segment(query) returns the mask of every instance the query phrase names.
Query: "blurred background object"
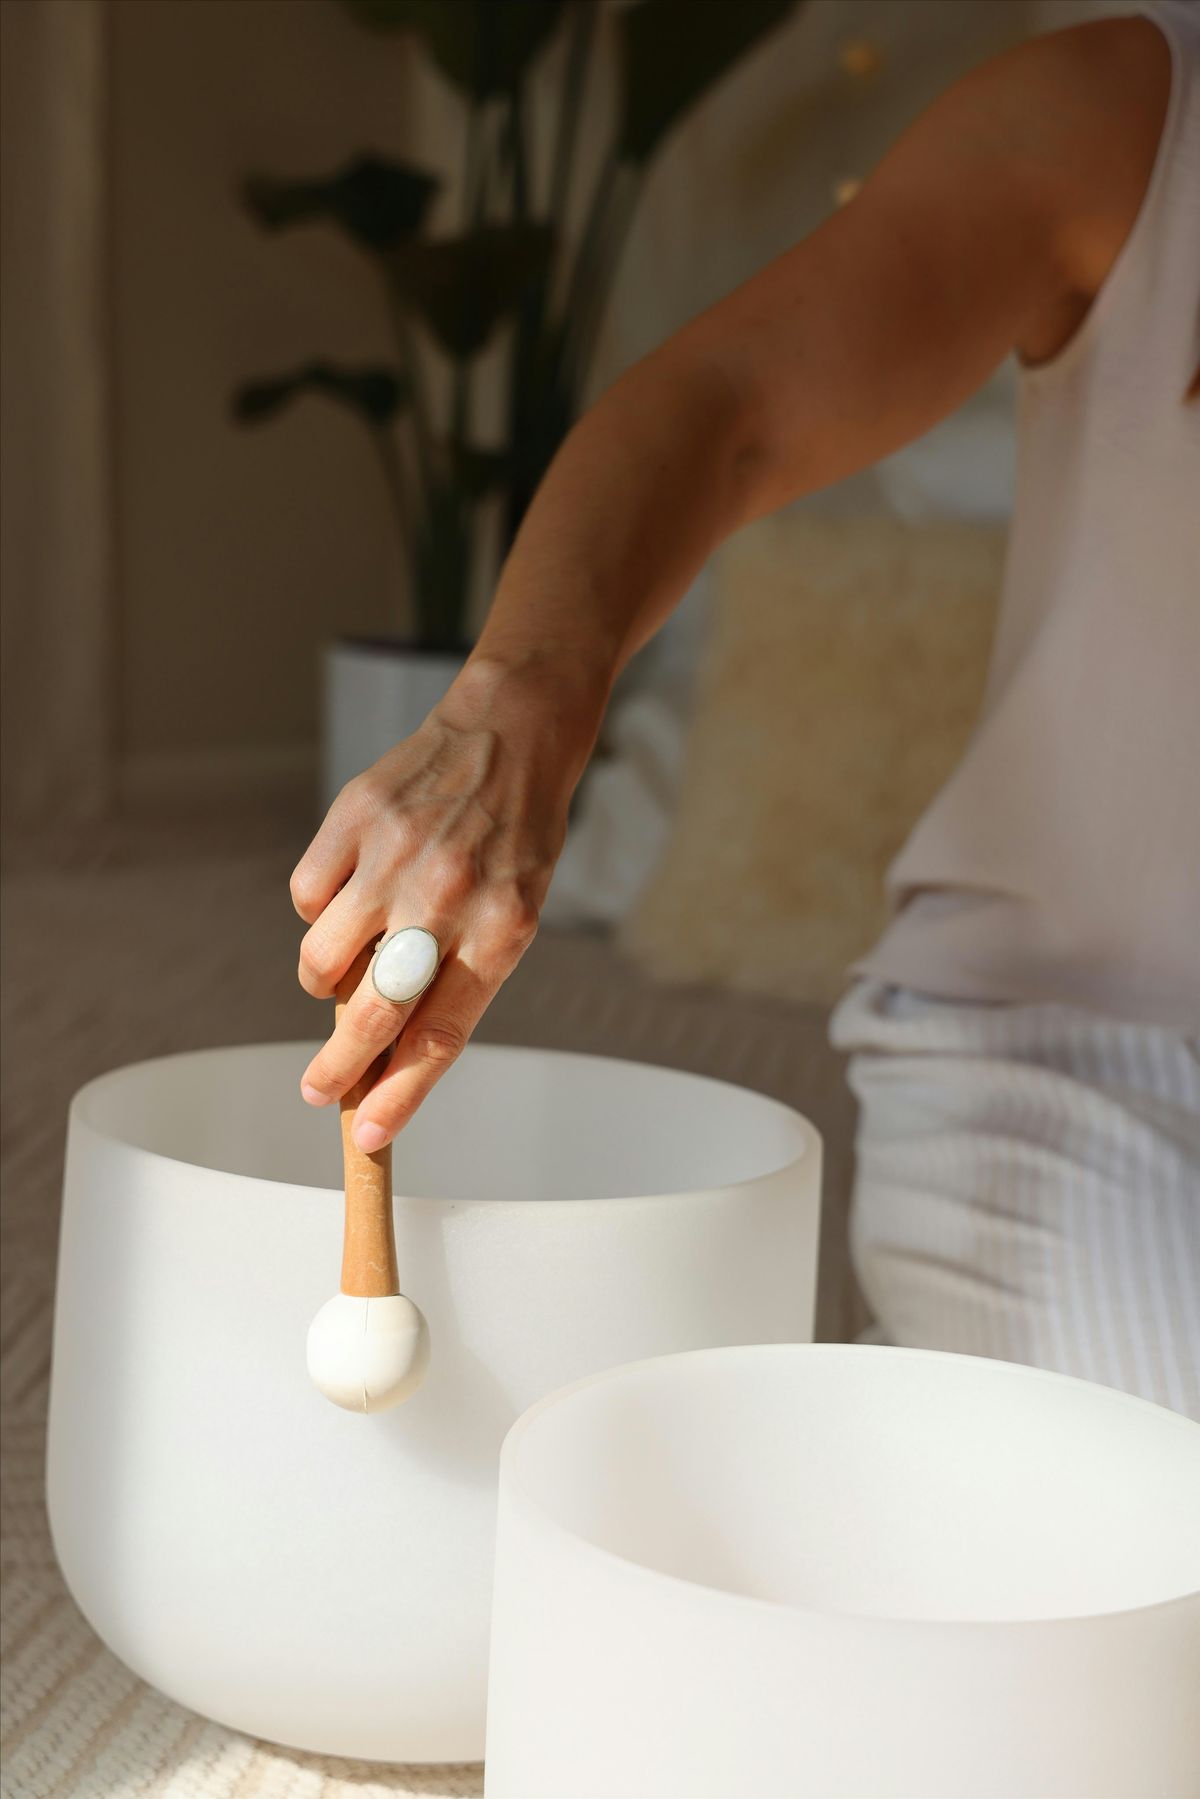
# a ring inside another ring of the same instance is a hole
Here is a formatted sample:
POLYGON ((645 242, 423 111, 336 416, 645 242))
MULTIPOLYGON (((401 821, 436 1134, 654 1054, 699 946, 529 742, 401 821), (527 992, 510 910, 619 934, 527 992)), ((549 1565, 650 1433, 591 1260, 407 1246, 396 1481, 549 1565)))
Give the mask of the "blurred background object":
MULTIPOLYGON (((406 562, 411 636, 422 646, 455 650, 468 644, 467 591, 480 501, 499 489, 503 513, 500 554, 507 549, 535 488, 579 409, 591 352, 648 163, 678 121, 731 64, 793 10, 797 0, 763 0, 736 7, 697 7, 671 0, 621 10, 614 19, 620 75, 617 114, 588 193, 582 228, 571 243, 564 230, 573 195, 573 166, 598 8, 593 0, 417 0, 342 0, 349 15, 371 29, 412 34, 462 101, 463 127, 458 232, 448 236, 422 232, 444 176, 364 151, 332 175, 299 179, 249 176, 242 187, 247 210, 267 231, 320 219, 336 226, 372 263, 396 338, 392 364, 351 370, 318 360, 238 389, 234 414, 244 422, 270 416, 305 390, 333 397, 362 418, 379 458, 406 562), (498 440, 478 441, 476 411, 478 360, 505 324, 510 326, 498 440), (560 27, 568 35, 555 69, 549 156, 530 133, 539 109, 530 87, 560 27), (430 417, 425 352, 432 347, 449 365, 449 417, 430 417), (408 428, 399 443, 390 429, 399 417, 408 428)), ((494 554, 485 572, 490 586, 496 571, 494 554)))
MULTIPOLYGON (((417 711, 478 630, 502 547, 565 424, 622 370, 829 215, 912 117, 959 73, 1022 36, 1105 9, 1068 0, 807 0, 803 6, 711 0, 480 7, 463 0, 3 0, 2 531, 5 1093, 3 1251, 6 1617, 5 1768, 14 1792, 267 1792, 478 1794, 479 1770, 375 1771, 272 1750, 187 1714, 103 1652, 61 1586, 46 1531, 40 1485, 65 1104, 82 1081, 123 1061, 211 1044, 317 1036, 326 1019, 294 982, 299 936, 286 882, 318 819, 322 658, 338 640, 418 640, 427 672, 417 711), (427 409, 428 437, 418 445, 414 379, 427 409)), ((620 678, 535 942, 483 1021, 480 1038, 597 1051, 707 1072, 779 1096, 810 1116, 827 1142, 818 1335, 845 1340, 865 1322, 844 1245, 855 1114, 825 1023, 838 966, 877 917, 879 870, 964 730, 982 665, 1012 476, 1011 368, 932 434, 869 471, 739 535, 620 678), (707 930, 733 912, 752 926, 753 955, 717 975, 707 930), (940 731, 918 746, 913 721, 933 710, 940 731)), ((402 735, 404 693, 373 700, 402 735)))
POLYGON ((737 536, 717 558, 714 609, 673 822, 650 879, 620 924, 618 940, 650 979, 705 982, 832 1005, 845 987, 847 969, 869 950, 885 925, 884 874, 914 821, 948 778, 961 755, 981 700, 1003 557, 1003 530, 961 515, 913 522, 885 514, 841 516, 797 507, 737 536))
POLYGON ((595 0, 341 0, 347 14, 367 30, 408 39, 442 76, 460 103, 461 123, 452 165, 457 193, 452 233, 428 230, 434 198, 452 182, 426 168, 363 150, 332 174, 288 178, 251 174, 241 188, 248 212, 267 231, 319 221, 331 225, 368 261, 393 340, 390 361, 350 367, 320 358, 238 387, 233 414, 245 424, 273 417, 305 393, 332 399, 361 419, 377 461, 398 532, 405 579, 391 636, 339 641, 326 653, 322 734, 322 797, 328 805, 346 781, 414 729, 451 683, 471 645, 471 590, 488 592, 545 470, 579 412, 597 335, 647 168, 674 128, 734 63, 794 11, 799 0, 745 0, 737 7, 670 0, 620 9, 611 20, 616 76, 613 113, 576 168, 581 116, 597 74, 591 52, 600 10, 595 0), (499 354, 482 366, 503 331, 499 354))
MULTIPOLYGON (((106 792, 125 810, 314 805, 322 648, 333 639, 404 635, 415 535, 401 539, 374 435, 347 409, 295 403, 268 428, 238 429, 227 402, 234 388, 284 370, 394 367, 394 335, 374 256, 324 219, 265 234, 238 201, 249 175, 268 170, 283 184, 352 165, 359 153, 440 179, 423 215, 421 244, 462 236, 466 102, 414 30, 367 30, 334 0, 153 0, 5 0, 5 472, 6 797, 11 821, 37 827, 106 792)), ((625 241, 570 404, 586 403, 631 362, 821 221, 839 180, 862 177, 897 131, 955 74, 1039 23, 1026 1, 808 0, 723 70, 639 170, 625 241), (847 47, 868 44, 879 65, 868 79, 843 67, 847 47)), ((578 114, 559 268, 573 267, 605 151, 616 142, 621 6, 596 12, 578 114)), ((544 213, 573 38, 566 9, 529 63, 523 86, 531 193, 544 213)), ((510 315, 470 365, 469 442, 487 451, 508 441, 515 326, 510 315)), ((496 495, 478 504, 465 636, 473 636, 489 595, 500 524, 496 495)), ((453 366, 416 321, 432 416, 450 417, 453 366)), ((633 687, 688 634, 687 606, 627 675, 633 687)), ((506 105, 487 103, 499 137, 506 105)))

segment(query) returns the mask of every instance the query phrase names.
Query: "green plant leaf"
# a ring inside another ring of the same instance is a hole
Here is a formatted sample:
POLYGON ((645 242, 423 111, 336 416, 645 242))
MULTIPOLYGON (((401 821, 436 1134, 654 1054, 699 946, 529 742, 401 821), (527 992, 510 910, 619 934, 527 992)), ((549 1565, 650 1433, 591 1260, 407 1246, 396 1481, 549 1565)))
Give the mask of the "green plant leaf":
POLYGON ((416 306, 443 348, 454 358, 468 358, 483 348, 499 321, 516 306, 525 290, 546 272, 556 236, 548 224, 531 223, 482 227, 460 238, 409 242, 390 255, 386 263, 403 301, 416 306))
POLYGON ((394 417, 406 397, 405 383, 395 372, 384 367, 371 366, 355 369, 340 368, 327 362, 316 360, 285 374, 245 383, 234 392, 232 413, 239 423, 256 423, 272 417, 304 393, 319 393, 350 408, 374 427, 381 427, 394 417))
POLYGON ((564 0, 340 0, 343 7, 364 26, 381 31, 414 31, 422 37, 428 52, 443 74, 464 93, 478 101, 514 88, 530 62, 552 34, 563 11, 564 0))
POLYGON ((619 11, 615 17, 622 74, 622 114, 618 138, 622 158, 644 163, 684 114, 735 61, 792 12, 799 0, 645 0, 619 11))
POLYGON ((242 196, 249 211, 262 227, 272 230, 315 219, 332 219, 361 247, 379 253, 396 247, 418 231, 441 181, 418 169, 368 154, 359 157, 332 176, 293 181, 255 174, 243 181, 242 196))

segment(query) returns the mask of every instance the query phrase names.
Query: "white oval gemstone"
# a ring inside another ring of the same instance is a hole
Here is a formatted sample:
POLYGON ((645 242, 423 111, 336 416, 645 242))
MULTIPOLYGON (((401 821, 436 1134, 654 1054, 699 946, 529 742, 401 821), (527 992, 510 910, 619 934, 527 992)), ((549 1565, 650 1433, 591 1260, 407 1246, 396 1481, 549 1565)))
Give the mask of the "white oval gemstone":
POLYGON ((430 982, 438 966, 439 954, 436 938, 422 927, 408 927, 395 933, 384 942, 377 953, 372 973, 375 986, 382 995, 393 1002, 402 1003, 417 997, 430 982))

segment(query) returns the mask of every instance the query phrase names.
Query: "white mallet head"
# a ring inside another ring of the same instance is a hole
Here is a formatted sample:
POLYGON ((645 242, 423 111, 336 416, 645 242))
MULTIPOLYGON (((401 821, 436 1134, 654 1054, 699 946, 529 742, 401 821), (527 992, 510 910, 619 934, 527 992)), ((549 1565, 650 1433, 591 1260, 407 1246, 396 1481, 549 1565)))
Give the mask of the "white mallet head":
POLYGON ((422 1382, 429 1364, 429 1333, 424 1315, 410 1299, 400 1294, 367 1298, 339 1292, 318 1311, 307 1334, 307 1367, 314 1384, 324 1396, 347 1410, 365 1413, 383 1411, 409 1398, 422 1382))

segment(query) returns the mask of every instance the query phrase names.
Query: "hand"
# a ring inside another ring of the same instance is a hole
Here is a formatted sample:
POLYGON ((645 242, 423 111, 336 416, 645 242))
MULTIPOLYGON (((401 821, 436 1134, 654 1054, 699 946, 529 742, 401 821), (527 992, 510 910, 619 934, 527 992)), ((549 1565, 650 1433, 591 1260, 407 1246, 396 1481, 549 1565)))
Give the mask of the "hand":
POLYGON ((498 664, 476 653, 447 697, 415 732, 342 790, 291 879, 292 902, 310 928, 301 943, 299 980, 313 997, 329 998, 361 949, 384 933, 418 923, 435 933, 443 958, 432 983, 416 1000, 402 1006, 382 998, 365 976, 332 1035, 302 1076, 302 1095, 313 1106, 336 1101, 391 1047, 384 1069, 358 1108, 353 1135, 363 1150, 379 1150, 407 1123, 441 1075, 454 1063, 492 998, 534 938, 542 903, 563 844, 570 798, 598 732, 604 699, 594 690, 587 700, 548 670, 498 664))

